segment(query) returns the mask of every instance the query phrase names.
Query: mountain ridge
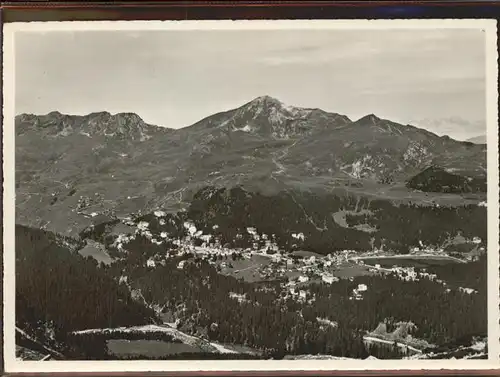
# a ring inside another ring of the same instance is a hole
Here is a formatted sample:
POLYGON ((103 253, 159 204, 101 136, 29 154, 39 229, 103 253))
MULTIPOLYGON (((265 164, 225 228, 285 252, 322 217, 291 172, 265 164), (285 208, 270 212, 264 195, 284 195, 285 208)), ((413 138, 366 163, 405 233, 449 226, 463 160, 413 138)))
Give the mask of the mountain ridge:
MULTIPOLYGON (((327 116, 337 117, 346 123, 359 124, 375 124, 381 121, 387 121, 397 125, 416 128, 424 132, 430 133, 438 137, 445 138, 449 138, 458 142, 464 143, 469 141, 469 139, 464 141, 452 138, 447 135, 439 135, 422 127, 412 124, 405 125, 382 118, 373 113, 368 114, 354 121, 347 116, 333 112, 326 111, 319 108, 305 107, 299 107, 291 105, 287 105, 278 99, 267 95, 262 95, 251 100, 239 107, 224 111, 218 112, 201 119, 193 124, 178 128, 172 128, 144 122, 141 116, 133 112, 118 112, 113 114, 105 110, 89 113, 85 115, 79 115, 63 113, 55 110, 45 114, 25 113, 21 113, 15 116, 16 122, 36 118, 47 118, 51 117, 62 118, 100 118, 105 117, 112 118, 132 118, 135 122, 143 124, 150 127, 176 131, 184 130, 204 124, 213 122, 213 118, 218 119, 219 117, 243 110, 254 109, 260 106, 259 112, 263 109, 276 107, 280 110, 301 115, 320 114, 327 116)), ((227 121, 217 125, 220 127, 227 125, 227 121)), ((450 121, 457 117, 449 117, 450 121)), ((233 130, 240 130, 245 127, 240 128, 236 128, 233 130)), ((431 120, 425 119, 429 123, 431 120)), ((462 120, 462 123, 467 121, 462 120)))
POLYGON ((456 141, 413 126, 405 126, 370 114, 353 122, 346 116, 317 109, 307 109, 288 106, 270 96, 261 96, 237 108, 211 115, 187 127, 172 129, 151 125, 134 113, 95 112, 84 116, 74 116, 53 112, 40 116, 24 114, 16 117, 16 214, 18 222, 32 226, 54 226, 77 231, 83 224, 87 226, 92 213, 115 213, 123 216, 160 207, 178 209, 188 203, 194 193, 205 186, 234 187, 239 185, 271 194, 284 190, 311 190, 322 192, 337 190, 355 190, 358 195, 372 195, 386 197, 415 196, 406 193, 405 182, 431 165, 436 165, 460 175, 484 178, 486 169, 486 146, 456 141), (387 195, 398 187, 399 193, 387 195))

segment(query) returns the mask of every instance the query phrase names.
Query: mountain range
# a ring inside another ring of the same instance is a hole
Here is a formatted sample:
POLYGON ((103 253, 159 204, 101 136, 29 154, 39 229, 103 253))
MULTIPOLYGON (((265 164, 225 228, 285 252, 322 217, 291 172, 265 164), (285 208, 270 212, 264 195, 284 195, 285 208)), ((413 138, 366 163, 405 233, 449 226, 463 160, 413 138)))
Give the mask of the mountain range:
POLYGON ((409 197, 418 201, 419 193, 412 194, 414 187, 405 187, 410 179, 431 166, 462 177, 486 180, 486 145, 457 141, 445 136, 438 136, 424 129, 396 123, 370 114, 354 122, 344 115, 321 110, 288 106, 273 97, 261 96, 235 109, 209 116, 188 127, 173 129, 147 124, 137 114, 98 112, 83 116, 67 115, 55 111, 45 115, 21 114, 16 117, 16 222, 30 226, 41 227, 67 234, 74 234, 87 225, 92 217, 104 213, 120 217, 135 213, 146 213, 158 208, 169 211, 185 208, 196 192, 205 186, 224 187, 241 186, 248 190, 270 195, 286 190, 304 190, 314 192, 347 192, 398 200, 409 197))

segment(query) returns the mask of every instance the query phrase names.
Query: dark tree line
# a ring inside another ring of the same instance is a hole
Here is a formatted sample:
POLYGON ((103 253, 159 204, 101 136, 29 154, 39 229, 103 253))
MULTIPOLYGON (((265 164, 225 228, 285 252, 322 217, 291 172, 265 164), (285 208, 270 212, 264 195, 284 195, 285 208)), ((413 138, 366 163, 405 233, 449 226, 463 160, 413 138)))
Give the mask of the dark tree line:
POLYGON ((473 205, 467 205, 454 207, 422 206, 411 204, 394 205, 388 201, 380 200, 369 200, 365 197, 330 195, 317 195, 305 192, 282 192, 273 196, 267 196, 257 193, 250 193, 239 187, 228 189, 216 189, 208 187, 202 190, 194 197, 187 216, 194 221, 197 227, 206 233, 218 235, 222 243, 235 247, 251 247, 254 241, 253 237, 246 231, 246 227, 256 227, 259 234, 275 235, 275 240, 282 249, 291 250, 299 248, 324 254, 345 249, 364 251, 383 246, 387 249, 406 254, 411 247, 419 246, 421 240, 426 245, 441 244, 449 238, 461 233, 465 238, 479 237, 486 240, 486 208, 473 205), (354 211, 368 210, 360 215, 347 212, 346 217, 349 227, 342 227, 333 218, 334 213, 344 211, 354 211), (366 232, 351 227, 363 224, 368 225, 374 232, 366 232), (298 240, 291 235, 300 232, 304 234, 305 240, 298 240))
POLYGON ((270 357, 279 358, 289 354, 327 354, 342 357, 365 358, 370 354, 379 358, 401 357, 402 351, 395 348, 367 346, 362 336, 388 319, 393 323, 412 321, 417 327, 412 332, 413 336, 437 345, 456 344, 475 336, 486 335, 486 257, 471 265, 471 270, 453 265, 431 267, 433 271, 454 279, 450 292, 440 283, 423 279, 419 281, 402 281, 394 276, 365 276, 352 280, 346 279, 333 284, 312 284, 305 288, 307 295, 304 302, 293 300, 279 282, 250 283, 228 276, 220 275, 212 265, 188 255, 167 260, 165 264, 150 269, 142 263, 149 253, 144 249, 145 241, 134 244, 125 258, 108 267, 97 267, 96 263, 72 253, 60 245, 50 233, 18 226, 16 235, 17 313, 16 323, 21 327, 34 331, 42 331, 45 324, 51 324, 58 340, 68 345, 68 353, 74 357, 100 358, 107 352, 104 337, 89 334, 84 342, 77 343, 68 333, 79 329, 136 325, 154 321, 155 314, 130 298, 128 286, 116 283, 119 276, 127 276, 132 288, 139 289, 147 302, 157 304, 180 320, 179 327, 183 331, 224 343, 240 344, 258 349, 270 357), (352 299, 353 291, 359 284, 366 284, 368 288, 361 300, 352 299), (479 293, 467 294, 454 288, 469 282, 479 293), (242 302, 231 297, 230 292, 245 296, 242 302), (187 260, 183 269, 176 268, 181 259, 187 260), (317 318, 327 319, 336 325, 325 324, 317 318), (475 274, 475 279, 467 277, 469 273, 475 274))
MULTIPOLYGON (((301 249, 326 254, 339 250, 365 251, 377 247, 403 254, 408 253, 411 248, 420 246, 420 242, 426 245, 442 245, 449 239, 459 234, 470 239, 478 237, 486 241, 486 208, 475 205, 463 205, 454 207, 430 205, 403 204, 395 205, 386 200, 370 200, 361 196, 330 194, 317 195, 313 193, 285 191, 269 196, 247 191, 240 187, 230 189, 206 187, 195 195, 187 212, 168 214, 160 219, 153 214, 148 214, 135 219, 136 223, 146 221, 152 234, 159 239, 161 232, 166 232, 172 239, 184 238, 188 235, 183 223, 189 219, 194 222, 197 229, 214 236, 209 243, 214 243, 216 239, 223 245, 235 248, 251 248, 256 243, 263 248, 267 239, 255 240, 253 235, 247 231, 247 227, 255 227, 259 235, 265 234, 283 250, 290 251, 301 249), (348 227, 341 226, 334 220, 334 214, 344 210, 348 227), (303 233, 304 239, 293 238, 294 233, 303 233), (368 231, 354 228, 366 224, 368 231)), ((109 248, 114 239, 106 231, 110 225, 106 223, 87 230, 81 235, 102 242, 109 248)), ((176 246, 171 242, 158 248, 175 250, 176 246)), ((194 239, 196 245, 202 245, 201 239, 194 239)), ((135 239, 135 243, 144 241, 135 239)), ((455 251, 460 254, 458 246, 455 251)))
POLYGON ((461 176, 461 175, 450 173, 439 167, 435 166, 431 166, 420 173, 411 178, 405 185, 409 188, 416 189, 427 192, 458 193, 468 193, 487 192, 487 186, 486 177, 481 178, 461 176))

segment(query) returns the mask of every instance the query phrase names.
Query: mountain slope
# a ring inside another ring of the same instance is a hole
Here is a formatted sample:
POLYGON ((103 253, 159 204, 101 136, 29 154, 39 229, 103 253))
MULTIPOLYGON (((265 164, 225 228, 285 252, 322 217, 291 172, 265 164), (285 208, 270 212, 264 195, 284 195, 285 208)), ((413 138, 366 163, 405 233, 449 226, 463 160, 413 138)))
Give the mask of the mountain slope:
POLYGON ((440 137, 428 131, 411 126, 405 126, 379 118, 374 115, 368 115, 355 122, 331 132, 323 131, 301 139, 290 152, 287 162, 296 166, 302 163, 306 170, 312 170, 316 175, 342 173, 346 176, 357 179, 366 178, 377 181, 382 181, 386 179, 400 181, 416 173, 432 164, 450 167, 471 175, 484 175, 486 148, 456 141, 446 137, 440 137))
POLYGON ((82 246, 78 241, 58 236, 52 233, 16 225, 16 325, 17 335, 30 342, 21 343, 31 347, 36 342, 53 356, 59 357, 69 351, 65 344, 65 335, 68 331, 82 329, 95 326, 111 326, 148 324, 154 321, 155 313, 138 302, 134 301, 128 289, 116 281, 90 258, 85 259, 74 251, 82 246))
POLYGON ((149 125, 135 114, 125 113, 113 115, 103 112, 80 116, 65 115, 55 112, 40 116, 24 114, 16 117, 16 222, 75 235, 96 221, 95 214, 101 214, 113 218, 141 212, 146 213, 160 207, 171 211, 185 207, 197 191, 206 186, 226 187, 243 186, 250 190, 271 194, 286 190, 311 190, 324 193, 341 186, 358 194, 383 196, 395 186, 404 191, 404 182, 433 164, 464 176, 485 177, 486 146, 460 142, 415 127, 402 125, 370 115, 353 122, 345 116, 316 109, 305 109, 288 106, 268 96, 262 96, 232 110, 210 116, 189 127, 175 130, 149 125))
POLYGON ((236 109, 227 112, 214 115, 204 119, 187 129, 211 128, 225 128, 228 132, 235 131, 244 132, 261 136, 268 138, 285 139, 296 137, 300 137, 322 128, 329 128, 331 129, 351 122, 348 117, 334 113, 330 113, 317 109, 310 109, 287 106, 277 99, 267 96, 261 96, 251 101, 236 109))

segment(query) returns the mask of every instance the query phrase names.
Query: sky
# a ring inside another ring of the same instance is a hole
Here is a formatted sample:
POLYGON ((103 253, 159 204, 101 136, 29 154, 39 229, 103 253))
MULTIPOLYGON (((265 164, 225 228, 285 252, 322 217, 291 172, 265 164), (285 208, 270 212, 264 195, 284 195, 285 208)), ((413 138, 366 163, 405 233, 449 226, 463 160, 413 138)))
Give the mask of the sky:
POLYGON ((261 95, 271 95, 288 105, 317 108, 346 115, 355 120, 370 113, 404 124, 410 123, 459 140, 486 133, 485 33, 480 30, 449 29, 393 30, 338 30, 201 30, 99 31, 22 31, 15 34, 16 99, 16 113, 45 114, 52 111, 82 115, 97 111, 122 112, 135 112, 148 123, 175 128, 185 127, 209 115, 237 107, 261 95))

